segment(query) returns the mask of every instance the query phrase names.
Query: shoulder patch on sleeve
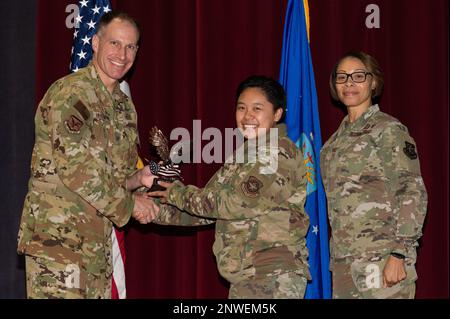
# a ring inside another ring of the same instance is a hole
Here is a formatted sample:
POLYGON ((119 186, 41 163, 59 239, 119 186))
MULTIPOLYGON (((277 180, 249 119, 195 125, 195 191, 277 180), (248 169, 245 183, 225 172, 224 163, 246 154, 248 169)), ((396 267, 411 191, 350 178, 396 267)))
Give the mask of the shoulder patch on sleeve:
POLYGON ((279 152, 281 153, 278 153, 288 159, 291 158, 295 158, 296 156, 296 151, 297 153, 299 149, 296 146, 296 145, 287 138, 281 138, 278 143, 279 152))
POLYGON ((81 127, 83 126, 84 122, 76 116, 74 115, 72 115, 68 118, 70 119, 65 120, 64 123, 69 132, 74 133, 80 133, 81 127))
POLYGON ((258 196, 259 195, 259 191, 263 186, 263 184, 259 179, 254 176, 250 176, 247 180, 241 183, 241 188, 244 194, 249 197, 254 198, 258 196))
POLYGON ((406 141, 405 142, 405 147, 403 149, 404 153, 412 160, 417 159, 417 154, 416 152, 415 145, 406 141))
POLYGON ((74 105, 73 107, 78 111, 85 121, 89 119, 90 115, 89 111, 88 110, 84 104, 80 101, 77 101, 74 105))

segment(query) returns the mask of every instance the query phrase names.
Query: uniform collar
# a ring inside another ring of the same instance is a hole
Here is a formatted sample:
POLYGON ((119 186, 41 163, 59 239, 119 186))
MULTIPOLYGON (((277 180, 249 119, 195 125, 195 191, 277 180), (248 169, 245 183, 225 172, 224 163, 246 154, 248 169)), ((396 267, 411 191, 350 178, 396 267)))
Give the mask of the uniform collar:
POLYGON ((119 83, 117 81, 116 85, 113 90, 112 94, 111 95, 102 81, 94 64, 93 64, 91 60, 87 66, 90 77, 99 83, 99 87, 102 92, 108 96, 109 96, 115 101, 119 103, 124 103, 128 100, 128 96, 123 92, 121 91, 119 83))
POLYGON ((279 137, 283 137, 287 136, 287 128, 285 123, 280 123, 275 126, 277 129, 278 127, 278 133, 279 137))
POLYGON ((357 131, 361 130, 365 128, 367 123, 372 116, 378 112, 379 112, 379 108, 378 104, 374 104, 369 107, 355 122, 351 123, 349 122, 349 118, 348 114, 344 119, 343 122, 343 126, 344 130, 348 129, 353 131, 357 131))

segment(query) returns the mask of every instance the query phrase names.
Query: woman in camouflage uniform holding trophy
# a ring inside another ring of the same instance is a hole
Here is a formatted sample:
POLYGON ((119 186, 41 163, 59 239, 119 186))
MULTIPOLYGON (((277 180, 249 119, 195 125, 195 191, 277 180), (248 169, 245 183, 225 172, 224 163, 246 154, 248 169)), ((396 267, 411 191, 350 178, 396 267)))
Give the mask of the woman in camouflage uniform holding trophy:
POLYGON ((162 205, 159 216, 153 222, 188 225, 216 222, 215 241, 213 248, 220 274, 230 283, 229 298, 303 298, 309 273, 307 261, 308 254, 305 237, 309 224, 309 219, 303 208, 306 196, 306 171, 302 153, 287 136, 285 125, 276 123, 281 119, 285 108, 286 98, 282 86, 273 79, 260 76, 253 76, 241 83, 237 90, 236 107, 236 124, 246 141, 233 155, 233 160, 224 164, 202 189, 191 185, 184 186, 179 180, 173 183, 159 182, 167 190, 153 192, 149 195, 162 197, 161 201, 171 205, 162 205), (277 166, 271 171, 266 161, 259 158, 255 161, 238 161, 238 150, 243 150, 247 160, 251 155, 251 143, 264 138, 260 135, 268 136, 271 128, 277 128, 278 136, 266 139, 267 144, 258 144, 258 157, 261 150, 277 142, 271 153, 277 161, 277 166))
POLYGON ((383 85, 383 75, 375 59, 364 52, 352 52, 343 56, 336 64, 330 78, 331 95, 336 100, 346 106, 348 113, 337 130, 324 145, 321 152, 321 167, 323 182, 327 194, 328 210, 332 232, 330 247, 331 262, 330 267, 333 273, 333 298, 413 298, 415 294, 415 281, 417 277, 415 269, 417 240, 422 236, 421 231, 426 213, 427 195, 420 171, 419 161, 414 142, 406 127, 396 119, 380 111, 378 105, 372 102, 381 96, 383 85))

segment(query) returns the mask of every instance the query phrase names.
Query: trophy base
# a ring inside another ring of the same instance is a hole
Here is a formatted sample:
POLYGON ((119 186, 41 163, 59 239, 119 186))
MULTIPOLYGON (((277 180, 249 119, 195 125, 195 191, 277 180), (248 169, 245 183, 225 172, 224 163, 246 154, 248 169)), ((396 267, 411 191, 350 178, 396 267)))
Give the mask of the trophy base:
POLYGON ((154 183, 151 188, 148 189, 147 193, 150 192, 160 191, 164 191, 166 188, 157 184, 154 183))
POLYGON ((166 190, 166 188, 158 184, 158 181, 162 181, 170 183, 172 183, 180 179, 174 179, 160 178, 158 179, 154 179, 152 186, 148 189, 147 193, 150 192, 158 191, 162 191, 166 190))

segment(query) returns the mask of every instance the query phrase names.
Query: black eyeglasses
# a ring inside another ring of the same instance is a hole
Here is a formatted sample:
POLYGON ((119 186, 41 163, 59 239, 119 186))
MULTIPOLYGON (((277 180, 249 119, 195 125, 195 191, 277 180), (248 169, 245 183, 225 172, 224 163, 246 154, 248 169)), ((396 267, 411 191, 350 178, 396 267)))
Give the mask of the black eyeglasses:
POLYGON ((349 77, 355 83, 362 83, 366 81, 367 75, 373 76, 372 75, 372 73, 363 71, 358 71, 350 74, 342 72, 336 73, 335 76, 335 83, 339 84, 343 84, 347 82, 349 77))

